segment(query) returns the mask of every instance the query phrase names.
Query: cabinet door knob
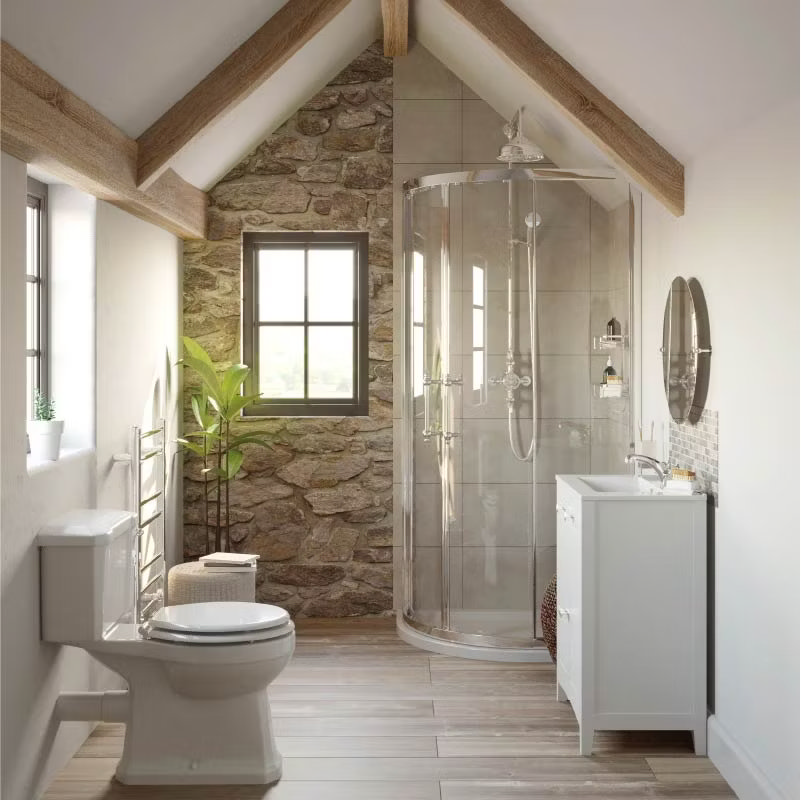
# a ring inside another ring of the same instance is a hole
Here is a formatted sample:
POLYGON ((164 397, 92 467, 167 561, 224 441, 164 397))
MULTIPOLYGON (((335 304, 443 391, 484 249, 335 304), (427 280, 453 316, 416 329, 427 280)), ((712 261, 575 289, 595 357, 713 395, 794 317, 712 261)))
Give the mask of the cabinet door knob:
POLYGON ((557 608, 557 613, 559 617, 562 617, 568 619, 570 615, 568 610, 564 608, 560 607, 557 608))

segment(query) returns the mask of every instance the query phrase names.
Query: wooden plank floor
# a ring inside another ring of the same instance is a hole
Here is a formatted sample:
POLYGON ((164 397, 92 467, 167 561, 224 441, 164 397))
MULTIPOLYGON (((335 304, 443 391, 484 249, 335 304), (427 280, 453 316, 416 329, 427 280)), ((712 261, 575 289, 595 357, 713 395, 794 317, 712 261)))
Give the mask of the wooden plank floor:
POLYGON ((49 788, 44 800, 393 800, 539 800, 545 798, 612 800, 639 798, 650 800, 736 798, 708 759, 694 757, 689 733, 597 733, 593 758, 578 757, 578 729, 570 707, 555 700, 553 665, 477 662, 424 653, 398 640, 392 620, 352 620, 348 621, 300 621, 294 660, 270 689, 275 732, 284 760, 284 777, 275 787, 233 786, 203 787, 125 787, 112 779, 124 736, 123 725, 101 724, 49 788))

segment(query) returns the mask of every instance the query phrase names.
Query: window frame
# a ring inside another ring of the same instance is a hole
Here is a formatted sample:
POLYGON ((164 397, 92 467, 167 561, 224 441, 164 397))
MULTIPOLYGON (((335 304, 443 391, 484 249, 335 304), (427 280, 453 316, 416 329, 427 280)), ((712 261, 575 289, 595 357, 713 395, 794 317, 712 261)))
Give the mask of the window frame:
POLYGON ((369 370, 368 336, 369 324, 368 299, 368 246, 369 234, 365 232, 243 232, 242 311, 242 348, 243 360, 251 369, 244 386, 246 394, 258 394, 259 378, 259 328, 265 325, 302 325, 304 332, 304 386, 308 392, 308 337, 310 328, 327 325, 350 326, 354 331, 353 370, 354 395, 348 398, 303 399, 299 398, 261 399, 243 409, 242 415, 246 417, 274 417, 367 416, 369 412, 368 394, 369 370), (332 321, 308 321, 308 256, 304 259, 306 274, 304 290, 304 321, 297 323, 266 323, 258 320, 258 300, 259 294, 257 261, 258 251, 266 249, 301 249, 306 253, 311 249, 351 247, 355 252, 354 279, 354 314, 352 322, 332 321))
MULTIPOLYGON (((32 373, 31 400, 27 413, 30 420, 34 419, 34 398, 36 389, 45 397, 50 398, 49 329, 50 303, 49 290, 48 217, 48 189, 47 185, 28 176, 27 181, 26 216, 28 207, 38 210, 36 241, 38 254, 36 274, 27 272, 28 250, 30 243, 26 232, 26 284, 33 283, 38 286, 37 297, 35 305, 37 316, 35 330, 36 348, 25 347, 26 359, 34 359, 35 366, 32 373)), ((26 314, 26 340, 28 327, 31 323, 26 314)))

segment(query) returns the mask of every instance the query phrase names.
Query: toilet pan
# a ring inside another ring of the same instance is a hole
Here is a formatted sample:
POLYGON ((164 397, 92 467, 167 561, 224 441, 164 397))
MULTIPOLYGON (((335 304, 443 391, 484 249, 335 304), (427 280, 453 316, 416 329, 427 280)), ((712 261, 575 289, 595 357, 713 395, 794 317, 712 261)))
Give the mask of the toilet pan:
MULTIPOLYGON (((86 643, 85 650, 129 682, 130 702, 123 753, 116 772, 118 781, 128 784, 247 784, 270 783, 281 778, 281 758, 275 747, 266 689, 287 664, 294 650, 294 624, 287 619, 267 629, 232 631, 233 621, 226 631, 193 631, 191 624, 174 633, 178 636, 210 637, 211 644, 142 637, 133 625, 119 626, 102 642, 86 643), (236 643, 214 641, 216 636, 243 637, 236 643), (267 630, 269 638, 259 639, 267 630)), ((234 604, 254 606, 256 613, 271 609, 259 604, 234 604)))

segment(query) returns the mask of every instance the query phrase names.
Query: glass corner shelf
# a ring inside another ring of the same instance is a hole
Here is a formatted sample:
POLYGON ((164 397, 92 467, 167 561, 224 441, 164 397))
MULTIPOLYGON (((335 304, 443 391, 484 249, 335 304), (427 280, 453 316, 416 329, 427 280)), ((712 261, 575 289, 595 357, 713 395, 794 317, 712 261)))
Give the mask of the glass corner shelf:
POLYGON ((623 383, 614 385, 604 384, 593 384, 593 394, 595 398, 602 399, 620 399, 627 398, 629 394, 628 384, 624 381, 623 383))
POLYGON ((611 350, 621 348, 626 348, 628 345, 628 336, 624 334, 622 335, 615 335, 606 334, 593 337, 593 349, 597 351, 600 350, 611 350))

